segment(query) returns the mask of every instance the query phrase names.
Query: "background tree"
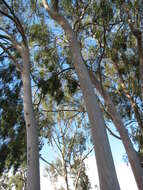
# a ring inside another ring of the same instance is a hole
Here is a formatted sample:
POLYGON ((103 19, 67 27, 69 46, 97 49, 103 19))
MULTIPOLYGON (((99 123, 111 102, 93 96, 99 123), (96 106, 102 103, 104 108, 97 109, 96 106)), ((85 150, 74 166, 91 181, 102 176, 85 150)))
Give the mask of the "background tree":
POLYGON ((79 112, 75 113, 72 111, 59 111, 56 115, 55 119, 57 118, 56 126, 54 127, 50 142, 49 143, 53 150, 54 148, 57 153, 57 156, 53 161, 49 163, 49 162, 42 158, 48 165, 47 169, 48 173, 55 184, 60 178, 60 177, 64 179, 65 186, 63 188, 68 190, 71 189, 89 189, 90 185, 88 177, 86 174, 85 164, 84 162, 87 157, 92 150, 88 144, 90 139, 89 139, 87 134, 89 129, 88 128, 85 132, 85 127, 86 123, 84 117, 82 120, 81 117, 81 113, 79 112))

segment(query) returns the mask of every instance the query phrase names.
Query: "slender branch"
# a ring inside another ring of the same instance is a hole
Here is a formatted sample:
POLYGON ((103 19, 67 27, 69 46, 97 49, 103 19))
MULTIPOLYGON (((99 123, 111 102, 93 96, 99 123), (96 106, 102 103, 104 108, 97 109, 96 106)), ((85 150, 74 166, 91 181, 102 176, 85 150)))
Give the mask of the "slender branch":
POLYGON ((121 137, 120 137, 117 135, 105 124, 107 129, 111 135, 120 140, 122 140, 121 137))
POLYGON ((57 74, 60 75, 64 73, 65 72, 70 71, 68 70, 73 70, 75 68, 73 67, 69 67, 65 69, 64 69, 57 74))
POLYGON ((13 16, 14 17, 12 17, 6 13, 0 10, 0 12, 12 20, 15 24, 23 39, 23 41, 27 48, 27 42, 24 30, 22 25, 20 21, 19 20, 19 19, 15 14, 14 12, 6 2, 7 1, 3 0, 2 1, 6 7, 10 12, 13 16))
POLYGON ((58 142, 57 144, 55 137, 53 137, 53 141, 54 141, 57 147, 61 154, 62 156, 62 149, 60 145, 61 145, 60 140, 59 142, 59 137, 57 135, 56 133, 56 135, 58 142), (59 143, 59 144, 58 145, 58 143, 59 143))
POLYGON ((71 109, 65 109, 51 110, 43 110, 42 108, 42 111, 47 112, 87 112, 83 110, 71 109))
POLYGON ((47 164, 51 166, 53 166, 53 164, 49 162, 40 155, 40 159, 46 163, 47 164))
POLYGON ((9 18, 10 19, 15 23, 15 21, 13 17, 9 15, 5 12, 1 10, 0 9, 0 13, 5 16, 9 18))
MULTIPOLYGON (((69 149, 66 156, 66 161, 68 159, 70 163, 71 159, 71 154, 73 147, 76 136, 76 132, 75 132, 73 137, 72 138, 72 143, 71 141, 69 145, 71 145, 67 148, 69 149)), ((76 130, 77 130, 77 129, 76 128, 76 130)))
POLYGON ((0 26, 0 30, 1 30, 8 35, 4 35, 0 34, 0 38, 2 39, 6 39, 10 41, 13 45, 13 47, 17 49, 20 53, 21 55, 23 52, 23 50, 20 43, 18 43, 13 35, 11 34, 5 29, 1 27, 0 26))
POLYGON ((49 162, 40 155, 40 159, 44 162, 52 167, 54 167, 54 168, 57 172, 60 176, 61 174, 54 165, 55 164, 53 164, 49 162))
MULTIPOLYGON (((122 140, 121 137, 120 137, 113 132, 106 124, 105 122, 105 126, 107 130, 108 130, 111 135, 120 140, 122 140)), ((102 105, 103 110, 112 120, 112 115, 105 109, 103 104, 100 102, 102 105)), ((104 93, 104 92, 103 91, 103 93, 104 93)))
POLYGON ((130 94, 127 88, 122 75, 119 71, 119 67, 117 63, 115 62, 113 62, 114 65, 118 73, 119 78, 123 91, 125 95, 128 99, 130 102, 132 108, 134 112, 139 126, 142 132, 143 135, 143 124, 142 119, 140 113, 139 107, 138 106, 131 95, 130 94))
MULTIPOLYGON (((80 176, 80 174, 82 170, 80 169, 82 169, 82 165, 81 165, 78 172, 75 182, 75 190, 77 190, 77 187, 80 176)), ((83 163, 83 162, 93 150, 94 148, 94 147, 91 149, 90 150, 81 160, 81 163, 83 163)))
POLYGON ((9 40, 11 41, 10 37, 6 35, 0 34, 0 39, 4 39, 9 40))
POLYGON ((23 68, 22 67, 17 61, 11 54, 8 50, 9 49, 5 48, 0 42, 0 47, 7 53, 10 58, 14 63, 18 71, 22 72, 23 68))
POLYGON ((94 147, 92 147, 88 152, 85 156, 84 154, 84 158, 83 156, 82 161, 84 161, 94 149, 94 147))
MULTIPOLYGON (((84 17, 86 13, 87 7, 88 9, 88 3, 84 8, 79 18, 79 19, 76 20, 73 27, 74 31, 76 29, 76 25, 81 22, 84 17)), ((90 2, 89 1, 89 3, 90 3, 90 2)))

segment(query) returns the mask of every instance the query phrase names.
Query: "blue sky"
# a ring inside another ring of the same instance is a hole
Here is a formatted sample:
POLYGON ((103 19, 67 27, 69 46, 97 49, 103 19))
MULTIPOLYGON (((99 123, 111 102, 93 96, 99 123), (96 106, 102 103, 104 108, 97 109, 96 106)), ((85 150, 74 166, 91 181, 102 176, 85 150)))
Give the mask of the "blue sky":
MULTIPOLYGON (((112 154, 114 159, 115 165, 117 165, 124 162, 126 161, 122 158, 126 156, 126 152, 123 145, 122 141, 118 139, 113 136, 108 132, 108 135, 111 148, 112 154)), ((50 162, 55 159, 57 155, 57 151, 55 147, 54 150, 52 147, 48 145, 46 140, 45 139, 45 144, 41 152, 42 156, 50 162)), ((110 126, 113 132, 118 135, 118 133, 117 133, 115 128, 111 123, 110 126)), ((94 155, 94 151, 93 153, 90 154, 93 155, 94 155)), ((42 160, 42 162, 41 165, 43 162, 42 160)))
POLYGON ((121 140, 118 139, 114 137, 108 133, 110 145, 111 145, 111 149, 113 156, 115 164, 116 165, 124 162, 123 157, 124 155, 125 157, 126 153, 123 145, 121 140))

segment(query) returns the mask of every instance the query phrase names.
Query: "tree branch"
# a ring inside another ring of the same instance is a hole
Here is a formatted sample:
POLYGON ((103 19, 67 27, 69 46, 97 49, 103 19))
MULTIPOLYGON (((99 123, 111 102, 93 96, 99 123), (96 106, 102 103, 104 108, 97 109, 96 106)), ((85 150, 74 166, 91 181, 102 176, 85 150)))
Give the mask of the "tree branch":
POLYGON ((40 159, 50 166, 53 167, 54 167, 54 168, 61 177, 61 174, 54 165, 55 164, 53 164, 49 162, 40 155, 40 159))
POLYGON ((121 137, 120 137, 117 135, 105 124, 107 129, 111 135, 120 140, 122 140, 121 137))
POLYGON ((18 71, 22 72, 23 68, 22 67, 17 61, 11 54, 8 50, 9 49, 5 48, 0 42, 0 47, 7 53, 9 57, 14 63, 18 71))
POLYGON ((57 110, 43 110, 41 111, 48 112, 86 112, 82 110, 72 109, 59 109, 57 110))
POLYGON ((142 117, 141 119, 140 111, 138 106, 131 95, 130 94, 127 88, 122 75, 119 71, 119 68, 118 63, 114 62, 113 63, 118 73, 119 78, 121 86, 122 86, 123 91, 125 95, 128 99, 134 112, 139 126, 142 132, 143 135, 143 126, 142 117))
POLYGON ((5 29, 1 27, 0 26, 0 30, 4 32, 6 35, 2 34, 0 34, 0 38, 2 39, 6 39, 10 41, 13 45, 13 47, 17 49, 20 53, 21 55, 23 52, 23 51, 20 43, 18 43, 12 34, 11 34, 5 29))
POLYGON ((3 3, 13 16, 13 17, 4 12, 0 10, 1 14, 5 15, 7 17, 12 20, 15 24, 22 37, 23 41, 25 46, 27 47, 27 41, 23 27, 20 21, 19 20, 19 19, 15 14, 14 12, 6 2, 5 0, 2 0, 3 3))

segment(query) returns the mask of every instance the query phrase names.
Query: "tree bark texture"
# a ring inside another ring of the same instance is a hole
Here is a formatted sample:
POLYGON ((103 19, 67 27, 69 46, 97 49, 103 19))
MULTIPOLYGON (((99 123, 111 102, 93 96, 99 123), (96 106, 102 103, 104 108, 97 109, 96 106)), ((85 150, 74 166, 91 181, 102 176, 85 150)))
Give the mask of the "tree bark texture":
POLYGON ((136 180, 137 185, 139 190, 142 190, 143 188, 143 170, 139 161, 139 159, 136 152, 133 147, 132 143, 129 137, 127 129, 124 126, 121 118, 119 113, 117 112, 115 107, 110 96, 105 90, 106 89, 101 88, 100 82, 96 79, 96 77, 93 73, 92 71, 89 71, 91 79, 97 90, 103 97, 106 105, 107 105, 108 109, 108 113, 111 115, 113 122, 119 133, 124 145, 126 152, 128 156, 129 161, 131 165, 132 170, 134 174, 134 176, 136 180))
POLYGON ((28 51, 24 51, 22 55, 23 61, 23 70, 22 74, 23 90, 23 94, 24 112, 24 116, 26 125, 27 139, 27 190, 40 190, 40 183, 39 164, 39 157, 38 138, 38 134, 36 120, 34 114, 32 102, 31 82, 30 77, 30 62, 29 55, 28 51))
POLYGON ((91 127, 91 132, 95 151, 97 164, 98 171, 100 184, 100 189, 103 190, 118 190, 120 189, 116 174, 115 168, 113 160, 109 143, 105 127, 103 115, 99 107, 96 96, 94 92, 93 86, 90 79, 87 69, 84 63, 81 55, 80 48, 75 35, 69 24, 65 18, 56 12, 52 12, 49 7, 45 0, 43 0, 43 4, 52 18, 63 28, 66 34, 68 39, 71 52, 75 68, 77 74, 80 82, 80 86, 83 93, 84 100, 87 110, 91 127))

